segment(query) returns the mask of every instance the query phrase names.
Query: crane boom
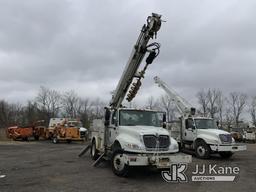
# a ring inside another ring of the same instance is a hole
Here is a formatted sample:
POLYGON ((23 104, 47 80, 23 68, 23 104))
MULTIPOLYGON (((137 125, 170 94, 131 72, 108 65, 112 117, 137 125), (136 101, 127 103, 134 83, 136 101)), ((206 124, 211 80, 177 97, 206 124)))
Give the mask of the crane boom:
POLYGON ((151 64, 154 59, 159 53, 160 45, 156 42, 149 44, 148 43, 150 39, 156 37, 157 33, 161 26, 161 15, 156 14, 152 12, 152 16, 147 17, 147 24, 144 25, 133 49, 129 59, 124 70, 117 86, 112 97, 110 104, 110 108, 116 109, 120 107, 122 103, 131 84, 132 85, 128 94, 127 95, 127 100, 130 102, 135 96, 138 90, 141 85, 141 78, 143 78, 148 65, 151 64), (146 64, 142 71, 138 72, 139 67, 144 57, 147 52, 150 52, 146 60, 146 64), (132 83, 135 77, 137 78, 137 82, 132 83))
POLYGON ((173 90, 167 86, 167 84, 158 77, 156 76, 154 79, 155 83, 165 91, 173 102, 174 102, 177 108, 180 113, 180 114, 184 115, 188 115, 188 114, 192 113, 193 116, 195 112, 195 108, 191 107, 193 106, 183 98, 177 93, 173 90))

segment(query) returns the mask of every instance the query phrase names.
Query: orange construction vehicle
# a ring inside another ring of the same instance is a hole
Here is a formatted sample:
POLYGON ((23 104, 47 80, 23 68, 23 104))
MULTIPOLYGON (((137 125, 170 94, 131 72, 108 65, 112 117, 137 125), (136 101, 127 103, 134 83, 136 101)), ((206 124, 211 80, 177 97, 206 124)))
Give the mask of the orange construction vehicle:
POLYGON ((43 120, 38 120, 40 121, 35 121, 37 122, 33 123, 32 129, 33 127, 33 135, 35 139, 35 140, 39 140, 41 138, 45 139, 46 137, 46 130, 45 121, 43 120))
POLYGON ((14 140, 22 139, 23 140, 28 140, 33 137, 34 137, 35 140, 39 140, 40 136, 41 137, 45 138, 45 131, 46 127, 44 125, 43 127, 44 120, 40 120, 35 122, 31 125, 27 126, 14 126, 8 127, 6 131, 7 133, 7 137, 14 140))
POLYGON ((83 128, 82 125, 81 121, 76 119, 62 118, 51 118, 50 121, 49 126, 46 130, 46 138, 51 139, 53 143, 57 143, 60 141, 66 141, 69 143, 73 141, 84 141, 86 137, 87 131, 87 129, 83 128))
POLYGON ((29 140, 30 137, 33 137, 33 128, 31 127, 25 127, 13 126, 8 128, 7 129, 7 137, 12 139, 15 140, 21 139, 24 140, 29 140))

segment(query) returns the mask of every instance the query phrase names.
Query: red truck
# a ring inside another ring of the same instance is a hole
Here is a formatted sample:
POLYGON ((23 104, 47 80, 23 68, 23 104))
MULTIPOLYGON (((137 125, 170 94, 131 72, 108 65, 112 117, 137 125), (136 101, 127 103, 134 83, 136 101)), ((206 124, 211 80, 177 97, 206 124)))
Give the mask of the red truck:
POLYGON ((33 137, 33 128, 31 127, 25 127, 13 126, 8 128, 7 129, 7 137, 12 139, 15 140, 21 139, 23 140, 27 140, 31 137, 33 137))
POLYGON ((29 138, 34 137, 35 140, 39 140, 40 136, 41 137, 45 138, 45 131, 46 127, 42 124, 44 124, 44 121, 42 120, 34 122, 31 126, 12 126, 7 128, 7 137, 12 139, 15 140, 21 139, 22 140, 29 140, 29 138))

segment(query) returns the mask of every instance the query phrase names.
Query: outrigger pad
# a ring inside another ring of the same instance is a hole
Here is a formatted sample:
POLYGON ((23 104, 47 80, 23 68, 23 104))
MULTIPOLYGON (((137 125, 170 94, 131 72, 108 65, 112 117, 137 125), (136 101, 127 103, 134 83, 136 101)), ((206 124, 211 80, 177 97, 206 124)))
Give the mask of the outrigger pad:
POLYGON ((102 163, 103 158, 104 160, 105 153, 101 154, 101 156, 91 165, 94 167, 96 167, 101 161, 102 163))
POLYGON ((80 152, 78 156, 81 157, 91 148, 91 144, 88 145, 80 152))

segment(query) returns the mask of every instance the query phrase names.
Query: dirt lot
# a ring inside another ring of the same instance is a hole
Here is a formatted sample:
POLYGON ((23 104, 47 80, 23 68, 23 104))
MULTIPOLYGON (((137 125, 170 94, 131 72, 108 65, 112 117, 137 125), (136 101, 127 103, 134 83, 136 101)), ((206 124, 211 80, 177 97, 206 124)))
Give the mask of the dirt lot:
POLYGON ((255 191, 256 187, 256 144, 248 144, 248 151, 236 153, 230 160, 225 160, 221 159, 217 156, 211 158, 211 160, 201 160, 194 158, 192 163, 186 172, 190 181, 186 183, 168 183, 164 181, 159 171, 150 170, 141 168, 133 170, 131 174, 128 178, 119 178, 112 173, 110 166, 108 162, 103 163, 97 168, 90 166, 93 162, 87 154, 81 158, 77 156, 85 144, 77 143, 65 144, 67 143, 53 144, 46 141, 32 142, 10 142, 2 141, 0 144, 0 176, 5 174, 5 178, 0 178, 0 192, 13 191, 47 191, 52 192, 59 191, 114 191, 133 191, 131 192, 140 191, 176 191, 174 192, 183 191, 212 191, 216 192, 221 191, 255 191), (238 166, 240 169, 239 177, 236 182, 191 182, 191 172, 195 170, 195 164, 216 164, 220 166, 226 165, 231 166, 238 166))

